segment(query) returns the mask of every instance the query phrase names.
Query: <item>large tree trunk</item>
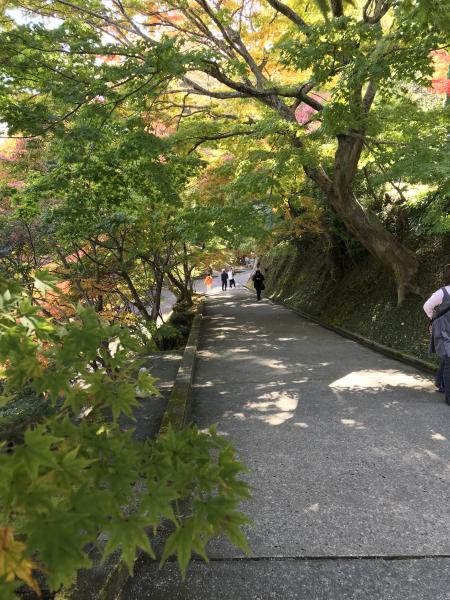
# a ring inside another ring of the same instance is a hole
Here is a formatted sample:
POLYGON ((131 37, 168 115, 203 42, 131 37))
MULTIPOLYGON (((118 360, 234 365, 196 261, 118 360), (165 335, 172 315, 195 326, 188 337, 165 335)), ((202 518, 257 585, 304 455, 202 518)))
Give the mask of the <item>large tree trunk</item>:
POLYGON ((409 293, 419 293, 418 286, 413 282, 418 269, 419 263, 416 254, 404 246, 391 235, 372 211, 363 208, 356 198, 351 190, 334 189, 328 192, 327 196, 333 208, 348 228, 368 251, 383 263, 392 273, 396 284, 398 304, 400 304, 409 293))
MULTIPOLYGON (((398 304, 402 302, 408 293, 419 293, 418 286, 413 282, 419 266, 417 255, 394 238, 381 222, 375 213, 363 207, 356 198, 352 189, 352 184, 358 168, 359 161, 364 145, 364 126, 359 130, 348 131, 337 135, 338 144, 334 162, 333 177, 329 177, 322 167, 310 167, 304 166, 304 171, 309 178, 313 180, 325 194, 334 210, 349 230, 371 254, 381 261, 389 270, 392 274, 396 283, 398 304)), ((377 85, 372 80, 367 87, 364 98, 361 97, 361 89, 355 91, 354 97, 351 101, 355 107, 360 109, 362 117, 368 114, 376 93, 377 85)), ((293 145, 301 148, 301 141, 297 138, 293 138, 293 145)), ((289 120, 297 122, 293 112, 289 120)), ((280 116, 284 115, 278 110, 280 116)))
POLYGON ((396 283, 398 304, 402 302, 408 293, 419 293, 418 286, 413 282, 418 269, 419 262, 415 253, 404 246, 392 236, 372 211, 362 207, 354 195, 350 183, 353 175, 349 168, 348 163, 340 161, 339 150, 336 157, 334 177, 332 181, 322 168, 306 168, 305 172, 320 188, 326 195, 331 205, 348 229, 370 253, 382 262, 392 274, 396 283))

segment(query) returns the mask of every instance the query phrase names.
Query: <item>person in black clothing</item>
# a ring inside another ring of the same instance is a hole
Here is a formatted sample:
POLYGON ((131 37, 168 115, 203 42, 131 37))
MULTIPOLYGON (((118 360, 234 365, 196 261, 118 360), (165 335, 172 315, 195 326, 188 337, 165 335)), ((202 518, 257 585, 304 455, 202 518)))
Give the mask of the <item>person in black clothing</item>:
POLYGON ((266 288, 265 287, 263 282, 264 282, 265 277, 264 276, 258 268, 252 278, 257 295, 258 302, 261 298, 261 291, 266 288))
POLYGON ((228 274, 225 270, 226 269, 222 269, 221 275, 222 287, 222 291, 226 291, 227 290, 228 274))

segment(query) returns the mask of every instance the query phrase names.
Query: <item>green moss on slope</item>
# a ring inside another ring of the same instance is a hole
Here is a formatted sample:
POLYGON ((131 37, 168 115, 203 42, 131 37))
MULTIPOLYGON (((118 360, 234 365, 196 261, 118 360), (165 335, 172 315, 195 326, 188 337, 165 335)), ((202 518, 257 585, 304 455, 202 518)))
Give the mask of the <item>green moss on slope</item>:
POLYGON ((274 299, 281 299, 289 305, 318 317, 327 323, 341 327, 382 344, 428 361, 432 360, 428 352, 429 337, 426 331, 427 320, 422 310, 423 300, 441 285, 440 277, 442 265, 450 261, 450 240, 441 239, 430 244, 418 252, 421 263, 418 280, 423 296, 409 296, 401 306, 397 306, 395 286, 392 279, 375 259, 366 255, 361 256, 357 263, 346 266, 345 273, 336 281, 330 280, 329 257, 315 243, 304 249, 286 243, 278 245, 263 259, 262 266, 265 270, 267 293, 274 299))

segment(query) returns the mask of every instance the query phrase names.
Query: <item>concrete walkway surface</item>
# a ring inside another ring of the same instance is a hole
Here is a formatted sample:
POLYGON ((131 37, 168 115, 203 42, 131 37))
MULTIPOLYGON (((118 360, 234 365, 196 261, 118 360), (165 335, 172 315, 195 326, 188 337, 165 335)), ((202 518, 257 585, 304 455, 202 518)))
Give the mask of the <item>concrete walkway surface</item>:
POLYGON ((289 310, 265 300, 258 303, 253 293, 241 288, 207 299, 196 371, 193 402, 194 419, 202 428, 219 422, 219 431, 234 440, 241 460, 250 468, 248 479, 253 488, 253 499, 242 507, 255 523, 246 532, 254 554, 248 559, 222 539, 209 545, 210 564, 196 561, 189 567, 187 581, 181 582, 174 562, 159 570, 149 557, 141 559, 122 593, 121 599, 184 600, 253 600, 260 599, 349 600, 450 600, 450 510, 449 506, 450 454, 450 410, 427 376, 305 320, 289 310))

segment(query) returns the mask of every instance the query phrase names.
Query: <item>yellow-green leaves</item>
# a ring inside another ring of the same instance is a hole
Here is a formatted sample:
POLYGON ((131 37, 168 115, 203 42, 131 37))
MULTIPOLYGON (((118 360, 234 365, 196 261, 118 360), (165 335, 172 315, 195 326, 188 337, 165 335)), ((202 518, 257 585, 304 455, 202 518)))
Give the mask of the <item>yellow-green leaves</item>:
POLYGON ((13 582, 16 578, 24 582, 40 596, 39 586, 33 576, 33 571, 37 566, 34 562, 26 557, 26 545, 15 538, 14 531, 10 528, 0 528, 0 590, 2 593, 2 599, 10 598, 14 598, 12 592, 15 587, 4 585, 13 582), (6 597, 6 593, 11 594, 6 597))

